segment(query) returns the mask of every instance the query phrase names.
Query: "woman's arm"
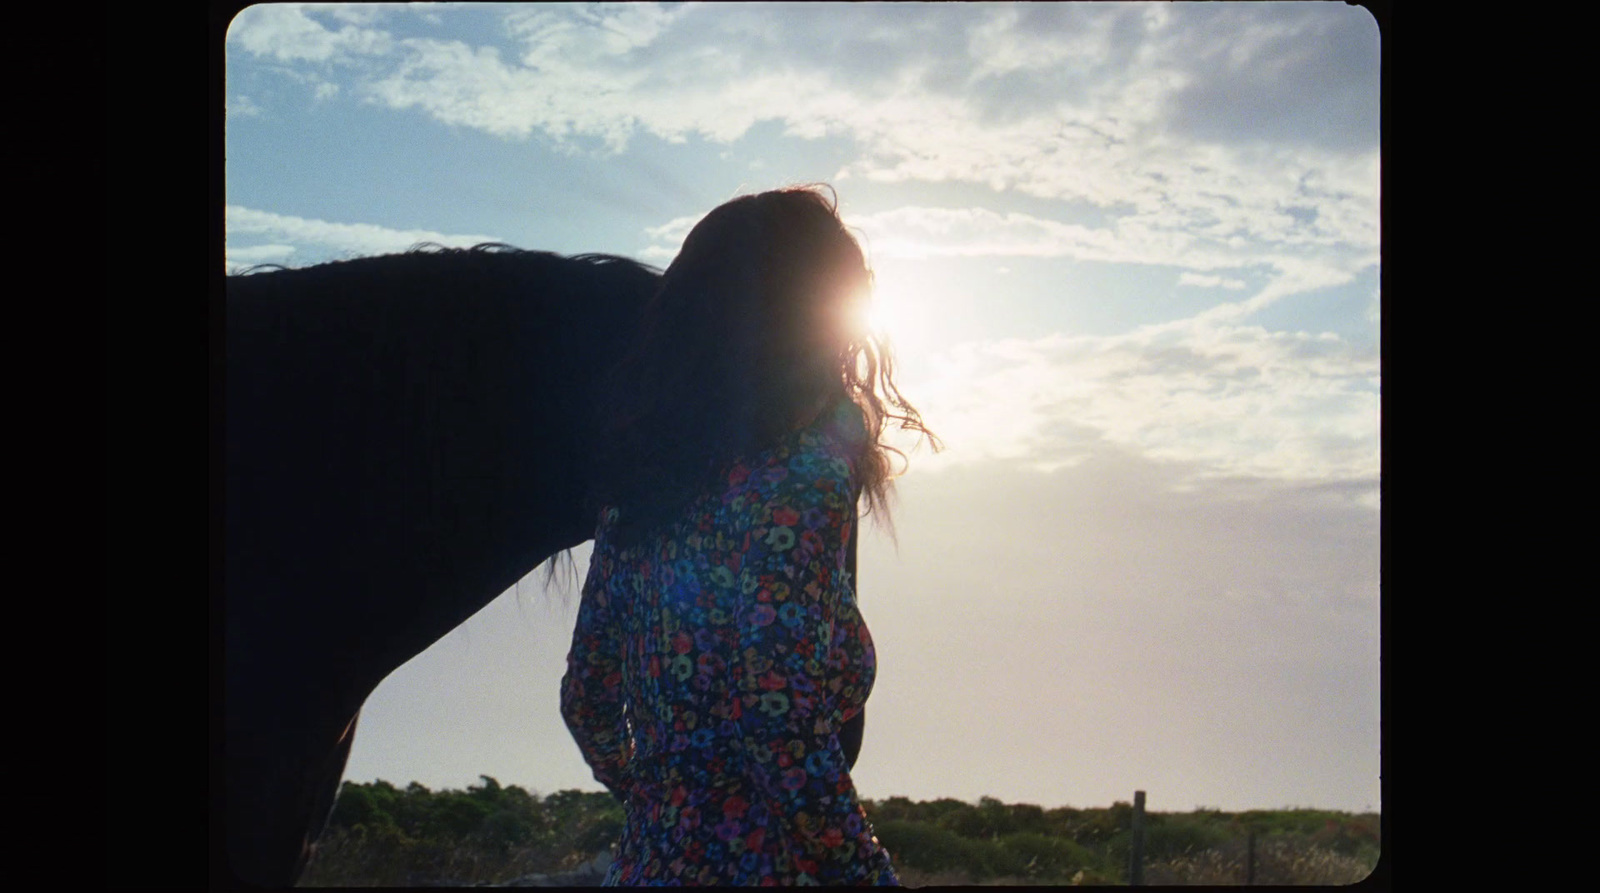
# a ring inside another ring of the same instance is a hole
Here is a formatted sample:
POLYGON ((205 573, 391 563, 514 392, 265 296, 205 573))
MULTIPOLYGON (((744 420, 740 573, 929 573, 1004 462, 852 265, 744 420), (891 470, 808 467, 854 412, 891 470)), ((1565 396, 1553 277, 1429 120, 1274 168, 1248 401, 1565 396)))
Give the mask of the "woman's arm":
POLYGON ((622 697, 619 634, 599 569, 592 565, 583 593, 568 660, 568 667, 562 681, 560 698, 562 715, 594 777, 620 800, 626 800, 626 768, 630 742, 622 697))
MULTIPOLYGON (((846 722, 839 732, 840 743, 849 769, 853 770, 858 758, 864 734, 864 706, 846 722)), ((853 523, 846 555, 846 571, 859 601, 859 579, 857 575, 857 554, 859 523, 853 523)))
POLYGON ((838 459, 790 461, 788 473, 770 500, 770 521, 753 525, 738 577, 741 591, 748 593, 740 618, 742 659, 736 669, 741 742, 748 773, 803 848, 796 866, 813 880, 823 884, 854 883, 872 873, 883 858, 858 801, 839 736, 842 704, 851 687, 865 684, 864 672, 871 659, 857 630, 835 623, 846 560, 845 532, 855 524, 848 464, 838 459))

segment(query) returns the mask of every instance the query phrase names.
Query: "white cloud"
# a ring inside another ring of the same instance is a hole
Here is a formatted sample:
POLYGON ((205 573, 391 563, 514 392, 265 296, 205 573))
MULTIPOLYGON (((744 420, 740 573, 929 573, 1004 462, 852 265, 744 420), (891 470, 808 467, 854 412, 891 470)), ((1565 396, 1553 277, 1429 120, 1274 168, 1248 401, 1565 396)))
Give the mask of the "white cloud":
MULTIPOLYGON (((227 39, 254 55, 266 56, 281 62, 325 62, 344 61, 351 55, 381 55, 393 50, 393 41, 386 32, 349 25, 334 32, 307 15, 303 4, 257 4, 241 11, 230 24, 227 39)), ((368 17, 348 7, 333 7, 326 10, 345 21, 368 17)))
POLYGON ((649 260, 669 259, 676 257, 681 248, 682 243, 698 220, 699 216, 689 215, 679 217, 659 226, 645 228, 644 232, 655 244, 650 245, 641 250, 640 255, 649 260))
POLYGON ((846 223, 869 234, 873 256, 911 258, 942 256, 1001 256, 1061 257, 1112 262, 1171 262, 1183 252, 1183 240, 1163 240, 1156 234, 1071 224, 1021 213, 1001 213, 983 208, 936 208, 909 206, 883 212, 848 216, 846 223))
POLYGON ((503 20, 507 32, 524 39, 529 49, 522 61, 531 67, 566 69, 577 63, 591 63, 607 56, 621 56, 648 45, 691 9, 682 5, 670 9, 655 3, 627 3, 623 4, 579 4, 563 10, 537 7, 514 8, 503 20))
MULTIPOLYGON (((400 230, 369 224, 345 224, 278 214, 232 205, 225 208, 225 228, 229 239, 241 236, 261 236, 287 243, 299 251, 313 245, 325 254, 329 252, 362 256, 405 251, 418 243, 429 242, 449 247, 467 247, 478 243, 504 241, 494 236, 478 234, 448 234, 418 229, 400 230)), ((242 252, 261 249, 257 248, 228 248, 230 259, 242 252)))
POLYGON ((261 113, 260 107, 247 95, 240 94, 229 97, 225 107, 225 115, 230 118, 237 117, 258 117, 261 113))
MULTIPOLYGON (((986 257, 1063 257, 1086 261, 1173 266, 1184 270, 1179 285, 1214 285, 1229 289, 1243 288, 1244 281, 1202 271, 1267 267, 1272 272, 1266 285, 1246 300, 1218 305, 1205 312, 1203 322, 1238 321, 1289 295, 1344 284, 1377 261, 1367 250, 1346 246, 1336 249, 1289 244, 1237 244, 1231 239, 1217 239, 1176 226, 1159 226, 1152 218, 1133 215, 1115 217, 1107 225, 1093 227, 1014 212, 1002 213, 982 208, 936 208, 908 206, 871 214, 846 216, 846 223, 867 234, 873 258, 986 257)), ((1182 327, 1190 323, 1180 319, 1166 325, 1182 327)))
POLYGON ((316 10, 340 21, 357 25, 372 25, 383 17, 388 10, 381 4, 317 4, 316 10))
MULTIPOLYGON (((1363 10, 1329 5, 1158 11, 1140 4, 756 4, 663 6, 642 3, 514 7, 502 20, 512 47, 394 36, 352 24, 335 32, 293 6, 264 7, 234 38, 248 52, 284 61, 349 60, 357 54, 386 54, 381 68, 354 74, 353 94, 395 108, 418 108, 441 121, 518 139, 538 134, 570 152, 595 142, 617 153, 640 131, 676 142, 694 136, 731 143, 760 121, 778 121, 790 137, 848 136, 859 152, 838 171, 838 179, 972 183, 1007 192, 1097 205, 1119 217, 1115 230, 1048 234, 1135 262, 1168 263, 1192 246, 1239 255, 1286 251, 1340 255, 1335 266, 1349 271, 1375 261, 1377 249, 1376 119, 1345 100, 1376 103, 1375 46, 1363 44, 1363 10), (1316 115, 1329 77, 1342 83, 1337 117, 1361 136, 1308 145, 1289 137, 1262 139, 1242 118, 1230 132, 1178 127, 1180 95, 1210 102, 1221 82, 1263 114, 1316 115)), ((989 250, 1018 251, 1015 220, 989 250)), ((1238 262, 1190 259, 1178 265, 1206 270, 1238 262)), ((339 14, 368 25, 375 14, 339 14)))
POLYGON ((1236 290, 1245 287, 1246 283, 1242 280, 1226 278, 1221 276, 1200 274, 1189 272, 1184 272, 1179 276, 1178 285, 1183 286, 1189 286, 1207 288, 1221 288, 1236 290))
POLYGON ((1050 336, 961 344, 932 359, 929 379, 901 383, 950 449, 924 462, 933 469, 993 459, 1017 460, 1042 469, 1073 465, 1109 446, 1182 467, 1194 478, 1243 476, 1290 480, 1376 480, 1378 465, 1378 359, 1329 334, 1269 332, 1259 327, 1226 325, 1195 319, 1182 326, 1151 327, 1120 336, 1050 336))
POLYGON ((226 252, 231 260, 236 260, 242 263, 262 263, 281 259, 293 253, 295 246, 283 244, 265 244, 260 245, 241 247, 229 247, 226 252))

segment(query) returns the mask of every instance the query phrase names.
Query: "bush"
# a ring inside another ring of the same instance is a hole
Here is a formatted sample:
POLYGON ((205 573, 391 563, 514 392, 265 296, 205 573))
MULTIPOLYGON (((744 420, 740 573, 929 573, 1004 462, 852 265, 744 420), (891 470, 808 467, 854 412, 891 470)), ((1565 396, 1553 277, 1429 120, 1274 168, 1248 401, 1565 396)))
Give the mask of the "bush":
POLYGON ((1026 877, 1040 880, 1068 878, 1079 870, 1097 870, 1101 868, 1101 859, 1090 850, 1072 841, 1039 833, 1024 832, 1003 837, 998 842, 1000 847, 1013 856, 1015 861, 1023 866, 1021 872, 1026 877))
POLYGON ((874 826, 878 839, 889 852, 896 865, 903 864, 931 872, 963 867, 959 853, 965 841, 958 835, 944 828, 917 821, 889 819, 877 822, 874 826))
POLYGON ((527 845, 534 840, 534 825, 528 818, 514 811, 504 809, 493 813, 484 821, 479 833, 487 845, 494 850, 503 853, 513 848, 527 845))
POLYGON ((1132 827, 1132 805, 1126 802, 1118 801, 1109 808, 1082 811, 1074 824, 1072 832, 1074 838, 1080 843, 1088 845, 1096 845, 1105 844, 1120 835, 1125 835, 1132 827))
POLYGON ((359 824, 353 828, 331 828, 316 844, 299 886, 404 886, 407 882, 407 869, 412 860, 415 842, 392 824, 373 827, 359 824))
POLYGON ((395 826, 394 818, 382 808, 377 799, 363 786, 346 783, 341 789, 329 820, 330 828, 352 828, 358 825, 376 827, 382 825, 395 826))
POLYGON ((608 813, 599 815, 585 822, 581 830, 575 837, 573 848, 581 853, 594 853, 605 849, 620 839, 625 826, 625 817, 619 807, 615 814, 608 813))
MULTIPOLYGON (((1261 885, 1346 885, 1359 882, 1372 872, 1376 863, 1337 853, 1314 844, 1299 835, 1276 835, 1257 839, 1254 884, 1261 885)), ((1248 877, 1248 842, 1235 839, 1215 848, 1155 863, 1146 863, 1145 880, 1150 885, 1243 885, 1248 877)))
POLYGON ((890 820, 874 825, 878 838, 887 849, 896 865, 902 864, 926 872, 963 871, 975 880, 1005 875, 1021 875, 1026 868, 1028 860, 992 841, 967 839, 941 826, 920 822, 890 820))
POLYGON ((1051 826, 1042 807, 1032 804, 1014 804, 1006 807, 1009 816, 1012 833, 1030 833, 1046 835, 1051 834, 1051 826))
POLYGON ((443 836, 458 838, 466 837, 479 829, 491 813, 490 807, 480 801, 451 791, 450 796, 443 796, 442 802, 435 803, 433 811, 433 827, 443 832, 443 836))
POLYGON ((621 807, 608 795, 565 790, 541 799, 516 786, 502 788, 493 777, 484 776, 481 783, 464 791, 444 790, 435 793, 415 782, 402 791, 386 782, 344 785, 329 825, 300 883, 304 886, 403 886, 502 882, 531 873, 557 871, 587 862, 618 838, 623 823, 621 807))
POLYGON ((1205 816, 1181 815, 1146 815, 1144 854, 1147 863, 1173 858, 1213 848, 1233 838, 1226 827, 1205 816))
POLYGON ((1381 845, 1380 840, 1381 829, 1379 816, 1374 813, 1355 816, 1331 818, 1326 819, 1321 829, 1309 835, 1309 839, 1318 845, 1343 855, 1352 856, 1375 863, 1381 845))
POLYGON ((965 808, 948 811, 937 820, 939 826, 964 838, 975 840, 991 839, 1000 833, 1004 825, 993 812, 965 806, 965 808))
MULTIPOLYGON (((416 885, 504 883, 529 874, 569 870, 587 862, 618 839, 625 819, 621 805, 607 793, 567 790, 540 797, 487 776, 465 791, 433 791, 414 783, 401 790, 386 782, 344 785, 329 826, 301 882, 305 886, 416 885)), ((1127 802, 1103 809, 1042 808, 984 797, 975 805, 948 798, 925 803, 897 797, 865 805, 878 835, 907 884, 1079 884, 1126 883, 1132 812, 1127 802)), ((1240 884, 1247 877, 1247 831, 1257 833, 1257 882, 1263 884, 1348 884, 1368 875, 1378 861, 1380 817, 1312 810, 1255 811, 1233 814, 1198 809, 1189 813, 1145 814, 1145 876, 1151 884, 1240 884)))

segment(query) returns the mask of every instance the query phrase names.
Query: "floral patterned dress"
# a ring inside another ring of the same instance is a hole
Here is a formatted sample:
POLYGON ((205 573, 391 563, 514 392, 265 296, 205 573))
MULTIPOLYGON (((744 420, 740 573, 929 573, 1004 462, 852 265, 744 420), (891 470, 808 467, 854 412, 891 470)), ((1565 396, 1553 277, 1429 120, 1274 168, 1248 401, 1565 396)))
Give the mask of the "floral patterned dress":
POLYGON ((606 885, 739 884, 897 884, 896 875, 859 802, 837 736, 843 724, 863 708, 874 679, 874 650, 845 569, 857 494, 851 448, 866 436, 859 408, 843 400, 766 451, 731 463, 720 487, 693 500, 670 528, 627 550, 613 542, 614 508, 603 511, 561 690, 562 713, 595 777, 625 804, 627 822, 606 885))

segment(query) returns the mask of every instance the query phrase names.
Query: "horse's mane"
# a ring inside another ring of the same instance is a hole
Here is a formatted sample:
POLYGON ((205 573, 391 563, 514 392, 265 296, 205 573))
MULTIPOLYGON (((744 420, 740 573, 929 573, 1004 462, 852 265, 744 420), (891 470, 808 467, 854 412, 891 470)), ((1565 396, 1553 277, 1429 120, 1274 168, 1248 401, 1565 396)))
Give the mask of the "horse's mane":
MULTIPOLYGON (((313 312, 305 302, 281 300, 315 295, 348 307, 348 298, 361 293, 377 298, 452 298, 467 292, 530 300, 564 316, 581 308, 592 308, 596 300, 608 295, 639 300, 653 290, 662 270, 621 255, 594 252, 566 255, 548 251, 524 249, 504 242, 485 242, 466 247, 449 247, 433 242, 419 242, 403 252, 341 258, 296 268, 268 262, 236 270, 226 276, 231 301, 248 301, 257 307, 282 307, 281 312, 301 316, 313 312)), ((579 577, 569 549, 553 554, 543 565, 546 586, 554 584, 559 574, 575 579, 579 577)), ((427 316, 407 312, 411 324, 428 327, 427 316)), ((444 299, 432 305, 443 314, 456 302, 444 299)))
POLYGON ((506 255, 578 262, 604 269, 616 267, 626 271, 647 273, 653 276, 662 275, 660 269, 624 256, 594 252, 569 255, 561 255, 553 252, 525 249, 504 242, 485 242, 466 247, 451 247, 432 242, 419 242, 403 252, 342 258, 302 267, 294 267, 273 263, 256 264, 230 272, 227 277, 234 278, 276 272, 331 271, 349 264, 398 263, 406 259, 420 256, 462 258, 506 255))

